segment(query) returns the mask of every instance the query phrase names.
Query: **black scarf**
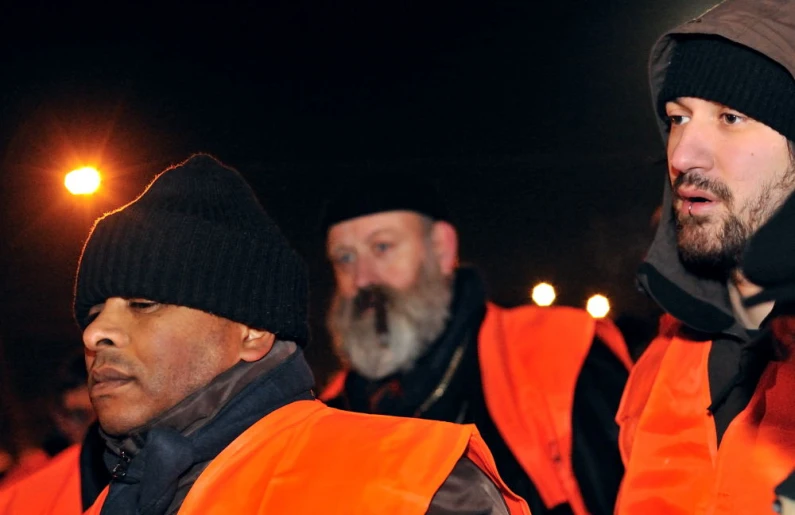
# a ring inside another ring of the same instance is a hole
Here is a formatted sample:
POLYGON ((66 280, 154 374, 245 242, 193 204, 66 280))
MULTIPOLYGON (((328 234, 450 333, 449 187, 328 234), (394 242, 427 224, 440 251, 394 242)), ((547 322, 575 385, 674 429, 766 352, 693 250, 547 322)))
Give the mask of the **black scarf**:
MULTIPOLYGON (((156 423, 122 440, 108 439, 108 450, 105 455, 105 461, 112 474, 109 493, 101 511, 101 515, 161 515, 167 511, 176 511, 191 485, 203 468, 237 437, 256 422, 277 409, 295 401, 312 399, 313 377, 301 351, 297 349, 287 359, 270 370, 254 378, 207 420, 187 431, 177 429, 156 423), (186 485, 183 479, 188 475, 193 479, 186 485), (178 497, 178 488, 183 497, 178 497), (175 495, 178 502, 175 510, 175 495)), ((241 369, 257 368, 258 363, 240 363, 198 392, 194 393, 169 411, 194 407, 203 393, 225 379, 225 374, 241 376, 241 369)))
POLYGON ((473 269, 462 268, 457 271, 453 286, 454 290, 450 318, 444 331, 410 371, 397 373, 379 380, 372 381, 352 371, 347 375, 344 397, 329 404, 334 406, 359 412, 423 418, 456 422, 463 422, 471 395, 470 389, 481 387, 466 380, 477 373, 477 336, 486 308, 485 288, 480 278, 473 269), (440 384, 448 370, 453 374, 441 398, 429 405, 423 406, 440 384), (461 354, 457 364, 455 359, 457 352, 461 354))

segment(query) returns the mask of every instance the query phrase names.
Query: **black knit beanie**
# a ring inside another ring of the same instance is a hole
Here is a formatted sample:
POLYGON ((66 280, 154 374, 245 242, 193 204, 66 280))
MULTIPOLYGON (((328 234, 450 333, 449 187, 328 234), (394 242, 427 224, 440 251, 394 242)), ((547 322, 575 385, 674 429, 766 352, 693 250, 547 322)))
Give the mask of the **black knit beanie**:
POLYGON ((696 36, 681 36, 676 42, 670 64, 666 72, 664 83, 657 100, 658 113, 662 120, 666 118, 665 103, 680 97, 694 97, 716 102, 738 111, 774 129, 791 141, 795 141, 795 80, 782 65, 754 50, 720 37, 696 36))
POLYGON ((306 266, 259 203, 253 191, 239 173, 205 154, 198 154, 158 175, 140 196, 129 204, 98 219, 88 237, 79 262, 75 288, 74 313, 78 324, 85 330, 89 308, 111 297, 140 298, 193 308, 276 334, 279 339, 305 344, 308 338, 307 309, 308 284, 306 266))
POLYGON ((320 231, 324 240, 330 227, 340 222, 367 215, 390 211, 412 211, 436 221, 440 220, 451 221, 445 204, 437 190, 431 183, 416 177, 402 175, 389 178, 379 175, 378 181, 364 179, 360 181, 349 181, 347 185, 336 192, 326 205, 321 222, 320 231))

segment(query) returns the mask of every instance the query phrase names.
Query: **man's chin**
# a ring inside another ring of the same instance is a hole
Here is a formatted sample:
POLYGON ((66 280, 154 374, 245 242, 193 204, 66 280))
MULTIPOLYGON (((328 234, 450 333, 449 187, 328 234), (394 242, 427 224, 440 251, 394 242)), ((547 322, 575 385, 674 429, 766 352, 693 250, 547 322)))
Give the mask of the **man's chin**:
POLYGON ((389 376, 401 370, 402 364, 396 358, 393 352, 387 347, 382 347, 377 342, 373 347, 366 349, 361 347, 351 348, 346 350, 351 367, 360 375, 370 380, 379 380, 389 376))
POLYGON ((720 282, 724 282, 729 278, 732 271, 736 266, 736 261, 721 248, 713 248, 707 247, 702 241, 700 245, 696 244, 691 246, 684 245, 680 245, 678 250, 680 260, 686 269, 691 273, 702 278, 714 280, 720 282))
POLYGON ((677 244, 680 254, 682 254, 696 257, 700 255, 706 256, 720 253, 722 245, 720 238, 720 228, 707 220, 702 223, 697 223, 693 222, 680 225, 677 229, 677 244))
POLYGON ((126 419, 126 417, 121 417, 107 414, 98 419, 100 426, 105 433, 111 436, 118 437, 124 436, 130 434, 135 429, 144 425, 144 423, 139 422, 126 419))

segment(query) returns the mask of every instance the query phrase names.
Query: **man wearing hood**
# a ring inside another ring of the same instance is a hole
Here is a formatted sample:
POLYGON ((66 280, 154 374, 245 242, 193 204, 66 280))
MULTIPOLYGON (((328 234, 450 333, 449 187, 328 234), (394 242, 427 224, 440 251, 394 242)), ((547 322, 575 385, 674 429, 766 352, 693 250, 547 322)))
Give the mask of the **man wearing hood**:
POLYGON ((328 204, 323 225, 327 253, 336 277, 336 294, 327 320, 337 348, 347 368, 323 395, 334 406, 353 411, 476 424, 493 453, 501 475, 512 489, 527 500, 533 513, 611 514, 623 470, 617 446, 618 429, 613 419, 631 362, 621 334, 609 320, 594 320, 587 312, 575 308, 522 306, 508 310, 488 301, 483 282, 473 268, 458 266, 458 235, 437 191, 429 183, 404 175, 347 186, 328 204))
POLYGON ((652 96, 667 145, 668 176, 665 182, 663 218, 639 276, 640 283, 668 314, 661 325, 661 335, 652 342, 631 373, 617 417, 621 427, 620 446, 626 469, 616 513, 768 513, 774 488, 795 465, 790 452, 795 444, 795 406, 787 400, 792 383, 789 368, 779 364, 764 325, 773 305, 769 302, 746 309, 741 299, 758 292, 760 288, 744 276, 742 257, 747 241, 795 189, 795 161, 792 154, 795 129, 795 3, 785 0, 728 0, 699 17, 665 34, 652 49, 650 67, 652 96))

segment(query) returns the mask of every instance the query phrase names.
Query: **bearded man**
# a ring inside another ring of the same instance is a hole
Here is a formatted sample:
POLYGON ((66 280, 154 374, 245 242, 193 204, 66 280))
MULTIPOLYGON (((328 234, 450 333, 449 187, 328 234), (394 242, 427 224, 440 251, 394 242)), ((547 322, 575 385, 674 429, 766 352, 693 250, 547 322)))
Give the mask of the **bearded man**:
POLYGON ((336 292, 328 318, 329 328, 346 369, 335 378, 322 396, 331 406, 354 411, 475 424, 493 452, 500 474, 513 491, 526 499, 533 513, 611 513, 623 471, 617 447, 617 427, 613 419, 628 373, 630 359, 621 334, 610 321, 595 320, 582 310, 564 307, 544 308, 525 306, 507 310, 488 301, 483 284, 474 269, 458 266, 458 236, 437 192, 427 183, 404 176, 391 187, 349 188, 328 203, 323 223, 327 253, 335 272, 336 292))
MULTIPOLYGON (((725 0, 699 17, 664 33, 651 50, 649 75, 653 103, 667 152, 668 173, 664 185, 664 206, 658 232, 639 273, 639 283, 667 314, 661 332, 634 366, 617 416, 621 427, 620 445, 626 468, 616 513, 620 515, 642 513, 690 514, 769 513, 774 489, 795 466, 795 410, 792 403, 793 365, 778 355, 770 337, 773 301, 746 306, 741 299, 759 294, 760 286, 747 271, 743 255, 748 243, 795 189, 795 170, 792 153, 795 128, 795 3, 788 0, 725 0)), ((769 250, 769 260, 792 260, 784 247, 769 250)), ((790 224, 775 243, 793 232, 790 224)))

